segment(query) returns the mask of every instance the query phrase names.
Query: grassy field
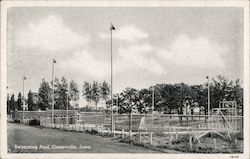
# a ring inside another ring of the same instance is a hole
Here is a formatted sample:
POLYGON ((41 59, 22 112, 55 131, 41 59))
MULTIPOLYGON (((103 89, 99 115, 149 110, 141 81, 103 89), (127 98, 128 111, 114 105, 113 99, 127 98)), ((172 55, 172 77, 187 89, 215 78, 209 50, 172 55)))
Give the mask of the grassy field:
POLYGON ((174 150, 187 153, 193 152, 191 153, 243 153, 243 141, 242 134, 240 133, 231 134, 231 139, 229 139, 225 133, 225 137, 222 137, 215 134, 209 134, 201 138, 199 143, 197 140, 192 139, 192 147, 190 147, 190 143, 189 136, 188 134, 178 135, 177 139, 175 135, 173 135, 171 140, 171 135, 167 134, 158 133, 154 133, 152 137, 152 142, 150 145, 150 136, 149 134, 145 135, 141 135, 141 142, 139 139, 139 135, 134 135, 130 140, 128 136, 124 141, 125 142, 130 142, 136 145, 139 145, 148 147, 150 146, 158 149, 163 151, 167 149, 168 150, 174 150))

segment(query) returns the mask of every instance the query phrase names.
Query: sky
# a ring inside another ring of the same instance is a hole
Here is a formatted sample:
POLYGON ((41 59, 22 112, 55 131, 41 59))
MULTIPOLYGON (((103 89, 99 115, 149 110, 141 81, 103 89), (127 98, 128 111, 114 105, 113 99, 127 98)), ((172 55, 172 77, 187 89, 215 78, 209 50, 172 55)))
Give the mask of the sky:
POLYGON ((114 61, 113 87, 115 92, 119 92, 126 87, 133 87, 137 89, 146 88, 157 83, 176 83, 183 82, 189 84, 202 84, 206 82, 206 76, 215 77, 221 74, 232 80, 238 79, 243 80, 243 8, 210 8, 198 7, 194 8, 190 7, 183 8, 171 7, 148 7, 146 8, 138 7, 28 7, 16 7, 8 9, 7 22, 7 78, 8 92, 15 93, 22 91, 22 79, 24 75, 28 78, 25 82, 25 92, 31 90, 36 93, 43 78, 47 81, 51 81, 52 77, 52 59, 56 59, 55 70, 55 76, 60 79, 63 75, 68 81, 75 80, 78 84, 81 92, 84 81, 97 81, 101 82, 105 80, 110 83, 110 23, 112 22, 116 29, 113 32, 113 63, 114 61))

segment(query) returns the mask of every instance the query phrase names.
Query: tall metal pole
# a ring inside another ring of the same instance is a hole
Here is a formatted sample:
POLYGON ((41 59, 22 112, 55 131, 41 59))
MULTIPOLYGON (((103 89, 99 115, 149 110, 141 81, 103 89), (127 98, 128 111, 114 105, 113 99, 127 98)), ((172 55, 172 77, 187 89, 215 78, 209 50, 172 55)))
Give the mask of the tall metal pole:
POLYGON ((210 107, 210 85, 209 76, 207 76, 208 84, 208 115, 210 115, 210 110, 211 112, 210 107))
POLYGON ((114 105, 113 100, 113 61, 112 46, 112 29, 113 31, 112 26, 113 26, 111 22, 111 29, 110 27, 111 37, 111 130, 113 133, 113 103, 114 105))
POLYGON ((153 85, 152 94, 152 115, 154 111, 154 87, 153 85))
POLYGON ((51 118, 52 122, 51 122, 53 126, 54 122, 54 65, 55 61, 53 58, 52 65, 52 117, 51 118))
POLYGON ((67 115, 66 113, 67 119, 67 124, 69 124, 69 113, 68 110, 69 112, 68 108, 69 102, 68 104, 69 100, 68 102, 69 95, 67 91, 67 113, 66 111, 67 115))
POLYGON ((118 107, 119 101, 118 102, 119 98, 119 93, 117 96, 116 106, 117 104, 117 109, 116 114, 118 114, 118 113, 119 105, 118 107))
POLYGON ((24 96, 24 81, 26 77, 24 75, 23 78, 23 117, 22 115, 23 122, 24 124, 24 107, 25 103, 24 96))

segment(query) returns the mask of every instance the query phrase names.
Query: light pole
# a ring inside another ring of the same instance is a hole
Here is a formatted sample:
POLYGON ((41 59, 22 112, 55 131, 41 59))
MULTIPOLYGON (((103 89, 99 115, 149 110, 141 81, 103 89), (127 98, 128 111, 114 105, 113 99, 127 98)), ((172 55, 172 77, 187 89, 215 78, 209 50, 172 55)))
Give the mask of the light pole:
POLYGON ((27 79, 24 75, 23 77, 23 117, 22 115, 23 122, 24 124, 24 111, 25 101, 24 92, 24 88, 25 80, 27 79))
POLYGON ((69 111, 68 113, 69 109, 68 110, 69 103, 69 99, 68 101, 69 96, 69 92, 66 92, 67 98, 67 102, 66 100, 67 104, 67 106, 66 110, 67 108, 66 113, 67 119, 66 117, 67 121, 66 119, 67 124, 69 124, 69 119, 68 121, 69 117, 69 111))
POLYGON ((153 85, 152 94, 152 115, 154 111, 154 87, 153 85))
POLYGON ((52 116, 51 118, 52 122, 52 126, 54 123, 54 65, 56 62, 55 58, 54 60, 53 58, 52 65, 52 116))
POLYGON ((111 34, 111 131, 113 132, 114 131, 113 128, 114 128, 113 123, 113 103, 114 105, 113 100, 113 61, 112 46, 112 31, 116 29, 115 28, 111 22, 110 32, 111 34))
POLYGON ((208 115, 210 115, 210 85, 209 76, 205 77, 207 78, 208 88, 208 109, 207 107, 208 111, 208 115))

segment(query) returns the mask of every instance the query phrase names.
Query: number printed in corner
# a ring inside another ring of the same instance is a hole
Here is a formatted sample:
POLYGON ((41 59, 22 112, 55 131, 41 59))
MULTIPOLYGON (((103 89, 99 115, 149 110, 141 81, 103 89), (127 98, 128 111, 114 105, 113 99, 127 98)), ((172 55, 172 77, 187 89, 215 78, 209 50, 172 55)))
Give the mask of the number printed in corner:
POLYGON ((230 156, 231 159, 235 159, 240 157, 239 156, 230 156))

